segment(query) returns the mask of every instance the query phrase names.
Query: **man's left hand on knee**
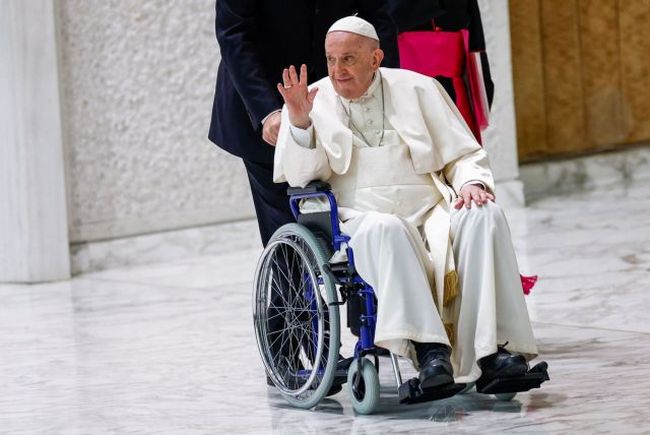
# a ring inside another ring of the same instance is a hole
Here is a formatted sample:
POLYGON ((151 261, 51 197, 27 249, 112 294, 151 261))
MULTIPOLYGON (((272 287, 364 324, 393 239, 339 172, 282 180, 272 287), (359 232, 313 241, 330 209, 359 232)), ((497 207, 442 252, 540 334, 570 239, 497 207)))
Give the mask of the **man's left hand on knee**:
POLYGON ((487 191, 482 186, 475 184, 469 184, 469 183, 460 188, 459 196, 456 201, 455 206, 456 210, 464 206, 470 209, 472 201, 478 206, 486 204, 488 200, 495 201, 495 196, 487 191))

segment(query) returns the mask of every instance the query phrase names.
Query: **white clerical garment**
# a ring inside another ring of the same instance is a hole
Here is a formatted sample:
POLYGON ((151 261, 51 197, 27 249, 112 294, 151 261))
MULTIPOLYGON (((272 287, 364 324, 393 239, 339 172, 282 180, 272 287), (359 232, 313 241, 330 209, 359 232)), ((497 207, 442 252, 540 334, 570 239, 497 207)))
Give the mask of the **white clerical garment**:
POLYGON ((291 186, 303 186, 315 179, 328 180, 337 199, 343 232, 351 236, 350 245, 355 253, 355 264, 361 277, 373 287, 379 301, 375 343, 397 354, 409 357, 417 364, 412 341, 452 344, 452 361, 457 382, 472 382, 481 375, 476 360, 496 352, 497 343, 509 342, 508 349, 532 358, 537 352, 526 308, 508 227, 501 210, 493 203, 455 211, 452 203, 463 184, 480 183, 493 192, 494 185, 486 153, 474 139, 456 108, 436 80, 410 71, 381 68, 365 94, 354 102, 338 97, 328 77, 311 85, 319 88, 310 117, 312 125, 307 131, 291 127, 285 107, 275 155, 274 182, 288 181, 291 186))

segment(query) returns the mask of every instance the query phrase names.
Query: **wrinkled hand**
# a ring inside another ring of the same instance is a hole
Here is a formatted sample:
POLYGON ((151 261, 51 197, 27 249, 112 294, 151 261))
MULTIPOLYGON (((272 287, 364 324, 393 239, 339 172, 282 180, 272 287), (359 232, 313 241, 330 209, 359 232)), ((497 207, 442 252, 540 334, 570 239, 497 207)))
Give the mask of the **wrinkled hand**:
POLYGON ((456 202, 455 207, 456 209, 460 209, 463 205, 467 208, 471 207, 472 200, 477 206, 481 206, 489 200, 494 201, 496 196, 484 190, 481 186, 473 184, 465 184, 460 190, 459 197, 456 202))
POLYGON ((281 112, 276 112, 267 117, 263 125, 262 135, 264 140, 270 145, 275 147, 277 140, 279 131, 281 123, 281 112))
POLYGON ((297 74, 296 68, 292 65, 287 69, 283 69, 283 84, 278 83, 277 87, 284 100, 287 107, 290 122, 293 126, 305 129, 309 127, 310 123, 309 115, 313 107, 313 103, 319 88, 314 88, 309 92, 307 85, 307 68, 304 63, 300 69, 300 78, 297 74))

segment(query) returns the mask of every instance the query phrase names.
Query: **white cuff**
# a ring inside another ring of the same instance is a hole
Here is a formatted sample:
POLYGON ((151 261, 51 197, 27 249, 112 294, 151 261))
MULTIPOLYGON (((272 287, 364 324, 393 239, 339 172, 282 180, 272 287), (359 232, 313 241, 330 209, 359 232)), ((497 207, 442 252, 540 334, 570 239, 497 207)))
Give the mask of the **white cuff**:
POLYGON ((276 113, 280 113, 281 111, 281 109, 277 109, 277 110, 271 112, 263 118, 261 122, 262 126, 263 126, 267 119, 272 115, 276 113))
POLYGON ((476 185, 480 186, 483 190, 488 191, 484 183, 478 180, 470 180, 462 185, 461 189, 467 185, 469 184, 476 185))
POLYGON ((312 149, 316 147, 313 140, 313 124, 306 129, 303 129, 290 125, 290 132, 293 139, 298 145, 304 148, 312 149))

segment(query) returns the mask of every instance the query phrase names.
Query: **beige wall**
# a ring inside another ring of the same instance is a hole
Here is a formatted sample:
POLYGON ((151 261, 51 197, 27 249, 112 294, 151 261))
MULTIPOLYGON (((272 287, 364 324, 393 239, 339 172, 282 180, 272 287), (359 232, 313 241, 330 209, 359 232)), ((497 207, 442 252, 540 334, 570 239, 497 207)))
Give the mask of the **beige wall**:
POLYGON ((214 35, 214 2, 204 0, 171 1, 166 0, 57 0, 55 12, 57 21, 64 143, 67 178, 70 242, 93 241, 232 220, 254 216, 245 173, 240 162, 213 146, 207 139, 218 57, 218 48, 214 35))
POLYGON ((509 3, 512 26, 514 79, 520 161, 527 162, 594 153, 601 151, 626 149, 631 145, 650 142, 650 77, 650 41, 646 29, 650 21, 650 0, 514 0, 509 3))

